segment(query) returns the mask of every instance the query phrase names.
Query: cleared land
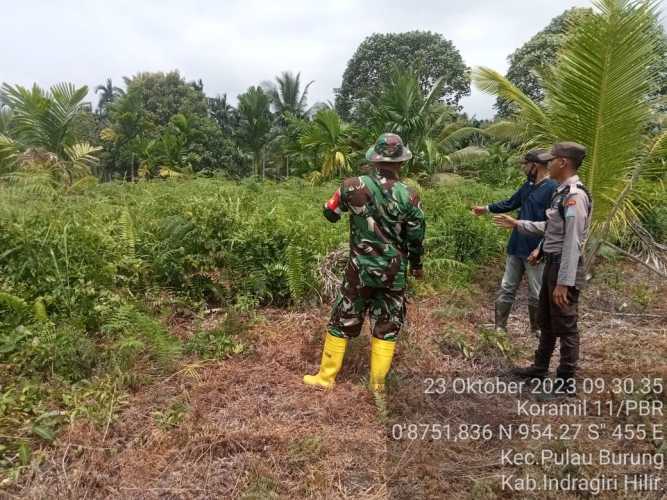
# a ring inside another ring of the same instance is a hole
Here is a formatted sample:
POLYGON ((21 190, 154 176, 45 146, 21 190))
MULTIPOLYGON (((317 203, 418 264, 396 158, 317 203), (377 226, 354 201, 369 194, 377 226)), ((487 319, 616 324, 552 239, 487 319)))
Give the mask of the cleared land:
MULTIPOLYGON (((314 391, 302 385, 301 376, 317 367, 328 308, 294 312, 268 308, 243 336, 252 349, 246 354, 215 363, 183 364, 179 371, 133 393, 108 425, 96 426, 79 421, 63 432, 43 464, 6 493, 9 497, 158 498, 550 498, 545 492, 515 493, 502 489, 501 474, 547 474, 561 478, 568 472, 582 477, 646 471, 648 467, 555 467, 501 465, 500 454, 503 448, 538 451, 545 448, 583 452, 604 449, 654 453, 661 442, 615 440, 607 436, 595 441, 584 439, 556 443, 538 439, 485 440, 397 439, 395 424, 437 424, 602 423, 641 423, 639 418, 526 417, 517 415, 517 396, 425 393, 424 379, 429 377, 493 379, 509 366, 496 341, 480 338, 480 327, 492 317, 488 304, 500 267, 495 265, 479 273, 472 291, 453 296, 423 298, 410 303, 410 326, 402 337, 386 399, 376 399, 364 388, 368 355, 368 333, 352 343, 334 392, 314 391)), ((667 305, 665 284, 632 265, 601 266, 582 306, 583 342, 582 376, 637 378, 667 375, 667 305)), ((535 342, 525 332, 524 295, 511 316, 511 344, 517 349, 516 362, 528 361, 535 342)), ((174 317, 171 325, 175 335, 189 336, 189 323, 174 317)), ((206 320, 210 328, 223 319, 213 315, 206 320)), ((660 493, 637 495, 641 498, 661 498, 660 493)), ((617 493, 603 493, 599 498, 619 498, 617 493)), ((664 423, 664 418, 651 418, 651 422, 664 423)), ((590 398, 609 399, 609 393, 590 398)), ((552 498, 570 498, 561 493, 552 498)))

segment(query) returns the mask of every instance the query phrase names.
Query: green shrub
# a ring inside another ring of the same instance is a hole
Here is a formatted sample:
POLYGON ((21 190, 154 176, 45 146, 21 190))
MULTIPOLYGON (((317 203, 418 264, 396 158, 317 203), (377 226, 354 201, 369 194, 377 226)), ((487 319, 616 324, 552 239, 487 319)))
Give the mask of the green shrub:
POLYGON ((223 359, 235 354, 241 353, 244 349, 243 344, 237 343, 231 336, 221 329, 215 329, 208 331, 202 330, 196 333, 186 344, 186 352, 193 353, 205 359, 223 359))
POLYGON ((98 360, 98 354, 92 341, 83 331, 68 325, 64 325, 57 329, 52 323, 33 323, 25 326, 21 325, 3 335, 0 339, 0 360, 10 365, 14 372, 30 376, 43 373, 58 376, 71 381, 80 380, 90 376, 98 360))
MULTIPOLYGON (((641 179, 637 184, 631 196, 636 204, 640 207, 641 211, 640 218, 643 226, 658 243, 663 243, 667 242, 667 201, 665 197, 665 188, 664 183, 665 179, 659 180, 653 180, 641 179)), ((620 239, 618 242, 622 245, 627 244, 627 240, 620 239)), ((636 236, 630 235, 631 240, 636 236)))
POLYGON ((111 343, 109 351, 109 361, 111 367, 124 371, 130 369, 141 355, 145 355, 162 366, 167 366, 178 357, 181 351, 181 345, 179 340, 171 335, 159 322, 143 313, 133 306, 125 304, 115 307, 107 307, 103 311, 104 322, 101 327, 101 331, 111 343))

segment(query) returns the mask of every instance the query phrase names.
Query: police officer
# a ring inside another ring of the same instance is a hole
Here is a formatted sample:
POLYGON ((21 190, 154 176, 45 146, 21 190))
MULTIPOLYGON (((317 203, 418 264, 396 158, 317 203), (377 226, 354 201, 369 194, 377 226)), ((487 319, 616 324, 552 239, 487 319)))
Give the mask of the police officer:
MULTIPOLYGON (((528 285, 528 306, 530 330, 535 337, 539 337, 539 329, 537 318, 538 302, 544 264, 529 265, 527 259, 540 242, 541 237, 520 233, 515 227, 508 241, 505 270, 495 302, 495 329, 506 331, 508 318, 524 273, 526 274, 528 285)), ((509 199, 492 203, 486 206, 474 206, 471 211, 478 216, 489 212, 494 214, 510 212, 519 209, 519 220, 542 221, 546 219, 545 212, 558 183, 548 177, 547 162, 539 160, 539 155, 548 152, 542 148, 527 152, 521 162, 528 179, 509 199)))
POLYGON ((583 249, 590 223, 592 200, 587 190, 578 177, 577 172, 586 154, 585 146, 572 142, 563 142, 554 145, 549 153, 539 155, 540 159, 547 161, 551 178, 560 183, 545 214, 548 219, 544 222, 516 220, 506 215, 494 216, 496 225, 507 228, 517 228, 521 233, 545 236, 540 246, 529 258, 534 261, 542 258, 546 261, 539 301, 538 319, 541 329, 540 340, 532 366, 514 369, 513 373, 518 376, 543 378, 547 376, 551 356, 555 348, 557 338, 560 338, 560 364, 557 370, 555 383, 556 395, 573 394, 576 386, 574 381, 579 355, 578 307, 579 294, 584 282, 582 259, 583 249))
POLYGON ((338 222, 342 212, 350 212, 350 254, 341 286, 334 305, 325 340, 319 373, 304 376, 304 384, 328 388, 333 387, 336 376, 341 368, 348 340, 359 335, 367 312, 372 320, 370 379, 371 390, 381 392, 393 358, 397 336, 405 320, 405 291, 408 269, 415 278, 422 278, 422 259, 425 228, 424 215, 418 195, 399 180, 400 166, 413 156, 397 134, 385 133, 380 136, 374 145, 367 151, 366 158, 372 165, 373 171, 367 175, 345 179, 324 208, 324 215, 330 222, 338 222))

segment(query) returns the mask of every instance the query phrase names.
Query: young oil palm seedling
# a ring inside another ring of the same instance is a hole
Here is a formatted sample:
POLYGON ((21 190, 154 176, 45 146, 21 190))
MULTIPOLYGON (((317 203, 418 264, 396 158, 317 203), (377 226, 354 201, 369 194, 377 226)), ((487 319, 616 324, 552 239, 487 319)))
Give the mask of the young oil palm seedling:
POLYGON ((660 32, 654 29, 657 14, 655 1, 601 0, 594 4, 596 9, 593 15, 583 17, 569 27, 570 33, 553 70, 541 75, 546 98, 542 104, 536 103, 500 74, 490 68, 477 68, 473 77, 478 88, 512 104, 517 111, 510 121, 496 125, 495 132, 522 142, 524 147, 545 146, 565 139, 586 145, 588 153, 579 173, 592 195, 594 209, 586 261, 589 269, 601 245, 612 239, 620 240, 629 234, 642 234, 640 216, 642 208, 641 195, 636 188, 640 179, 646 175, 661 176, 665 174, 665 131, 650 139, 645 136, 653 115, 649 97, 654 86, 655 74, 650 70, 657 57, 665 57, 655 49, 660 45, 660 32))

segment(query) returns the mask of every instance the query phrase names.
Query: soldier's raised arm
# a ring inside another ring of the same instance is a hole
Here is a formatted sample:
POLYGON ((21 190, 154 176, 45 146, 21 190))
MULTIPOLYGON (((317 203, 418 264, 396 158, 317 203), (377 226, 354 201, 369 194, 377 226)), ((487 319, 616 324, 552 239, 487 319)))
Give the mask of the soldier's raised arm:
POLYGON ((575 192, 571 192, 564 201, 564 237, 561 257, 561 261, 557 281, 557 285, 570 286, 575 286, 579 260, 582 253, 590 204, 588 197, 585 192, 578 190, 575 192))
POLYGON ((408 211, 405 224, 406 243, 408 254, 408 258, 411 270, 422 270, 422 256, 424 252, 423 242, 425 235, 426 226, 424 213, 421 205, 421 201, 417 193, 410 189, 410 198, 408 207, 408 211))
POLYGON ((342 211, 347 211, 347 208, 345 204, 342 199, 341 192, 341 187, 334 192, 334 193, 330 199, 324 204, 323 214, 327 220, 334 223, 340 220, 342 211))

